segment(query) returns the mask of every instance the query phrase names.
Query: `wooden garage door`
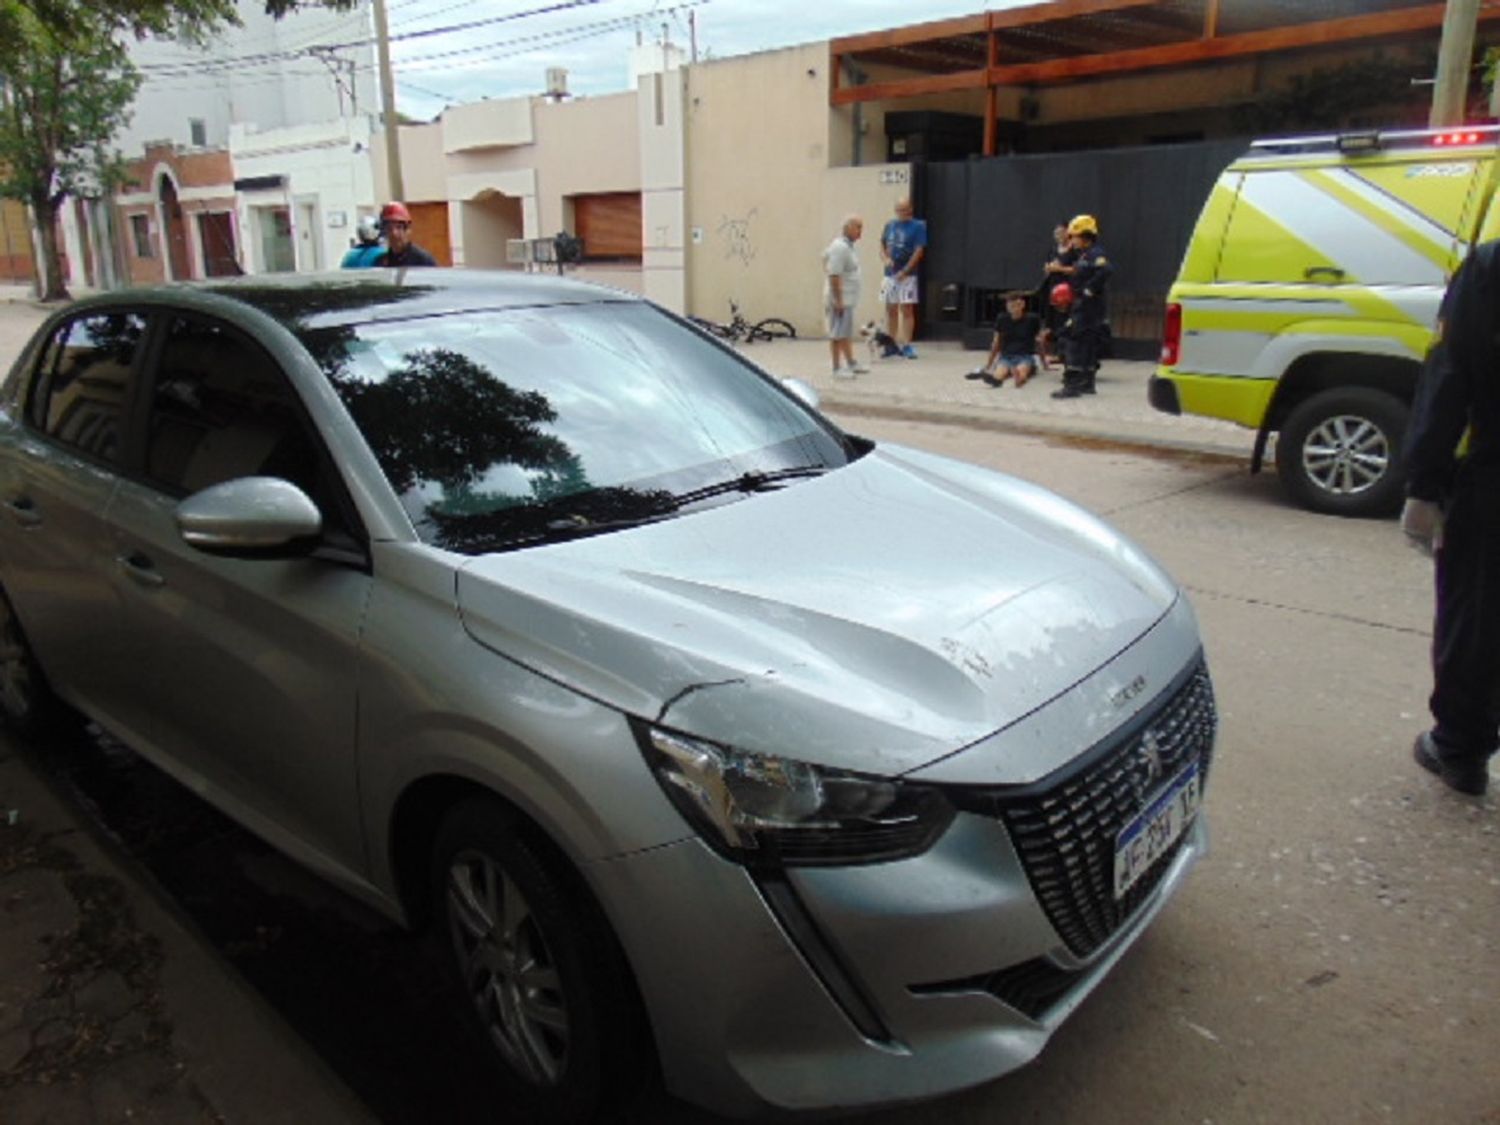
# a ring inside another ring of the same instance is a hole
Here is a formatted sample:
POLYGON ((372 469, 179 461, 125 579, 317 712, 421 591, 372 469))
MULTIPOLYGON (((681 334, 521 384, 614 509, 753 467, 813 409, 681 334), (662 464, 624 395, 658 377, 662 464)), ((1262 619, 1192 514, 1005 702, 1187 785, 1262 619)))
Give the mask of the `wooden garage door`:
POLYGON ((448 204, 444 202, 430 203, 412 203, 407 205, 412 218, 411 238, 413 242, 430 253, 439 266, 452 266, 452 253, 449 233, 448 204))
POLYGON ((640 193, 610 193, 574 196, 575 234, 583 240, 585 258, 590 260, 605 259, 641 261, 642 255, 642 207, 640 193))

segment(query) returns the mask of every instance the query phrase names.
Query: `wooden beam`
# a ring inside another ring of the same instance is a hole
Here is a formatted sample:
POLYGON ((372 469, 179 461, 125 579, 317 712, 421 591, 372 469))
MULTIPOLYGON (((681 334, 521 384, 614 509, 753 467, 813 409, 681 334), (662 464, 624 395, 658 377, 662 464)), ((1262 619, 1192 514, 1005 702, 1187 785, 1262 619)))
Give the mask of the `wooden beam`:
POLYGON ((1135 8, 1159 6, 1163 0, 1054 0, 1050 2, 989 12, 991 29, 1011 29, 1135 8))
POLYGON ((918 78, 894 80, 844 88, 837 91, 832 98, 832 105, 841 106, 859 102, 907 98, 921 95, 965 90, 982 89, 986 86, 986 68, 981 68, 952 74, 927 76, 918 78))
MULTIPOLYGON (((1024 85, 1063 82, 1118 73, 1207 62, 1240 56, 1334 44, 1432 30, 1442 25, 1444 4, 1432 5, 1278 28, 1210 39, 1199 39, 1176 44, 995 68, 989 73, 988 82, 1000 85, 1024 85)), ((1482 22, 1500 19, 1500 2, 1489 0, 1479 17, 1482 22)))
POLYGON ((851 54, 865 51, 892 48, 959 36, 983 34, 990 28, 984 12, 976 15, 923 23, 835 39, 829 44, 835 54, 851 54))

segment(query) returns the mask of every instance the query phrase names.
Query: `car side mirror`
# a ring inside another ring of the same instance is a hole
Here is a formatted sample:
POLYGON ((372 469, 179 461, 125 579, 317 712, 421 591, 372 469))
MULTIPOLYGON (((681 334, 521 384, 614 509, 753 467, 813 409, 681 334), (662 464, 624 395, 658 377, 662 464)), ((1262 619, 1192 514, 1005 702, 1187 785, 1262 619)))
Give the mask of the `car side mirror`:
POLYGON ((177 529, 186 543, 196 549, 214 555, 247 558, 284 558, 305 555, 316 545, 323 526, 318 507, 300 488, 282 479, 269 477, 245 477, 210 486, 182 500, 176 508, 177 529))
POLYGON ((813 410, 819 409, 820 403, 820 397, 817 391, 809 384, 801 379, 794 377, 784 377, 782 381, 784 386, 797 398, 813 410))

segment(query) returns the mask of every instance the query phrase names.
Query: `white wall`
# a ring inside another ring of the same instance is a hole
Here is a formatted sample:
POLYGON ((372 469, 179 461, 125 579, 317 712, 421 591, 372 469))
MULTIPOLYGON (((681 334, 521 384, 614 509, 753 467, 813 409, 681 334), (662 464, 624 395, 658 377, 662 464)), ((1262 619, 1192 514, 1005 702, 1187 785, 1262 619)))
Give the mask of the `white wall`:
MULTIPOLYGON (((126 156, 139 155, 146 141, 167 140, 184 147, 191 146, 190 119, 205 121, 205 148, 223 148, 228 142, 230 125, 240 123, 270 128, 331 119, 354 112, 348 92, 342 98, 329 68, 313 57, 284 57, 316 45, 336 45, 370 37, 371 18, 367 1, 346 14, 313 9, 275 21, 265 14, 262 0, 236 0, 243 27, 229 28, 203 48, 152 39, 130 43, 130 53, 145 79, 135 103, 133 119, 113 140, 126 156)), ((341 48, 337 57, 354 63, 353 93, 359 113, 379 112, 372 46, 341 48)))
MULTIPOLYGON (((277 189, 239 192, 239 223, 241 231, 254 231, 250 209, 257 206, 281 205, 291 209, 299 270, 311 269, 320 255, 323 268, 336 268, 355 235, 355 224, 360 213, 378 210, 369 155, 373 119, 359 118, 269 130, 254 130, 238 125, 230 129, 229 146, 237 180, 266 176, 282 176, 283 184, 277 189), (314 230, 307 230, 301 203, 313 203, 314 230), (311 240, 316 240, 317 250, 311 249, 311 240)), ((246 256, 247 269, 258 273, 262 267, 258 244, 246 256)))

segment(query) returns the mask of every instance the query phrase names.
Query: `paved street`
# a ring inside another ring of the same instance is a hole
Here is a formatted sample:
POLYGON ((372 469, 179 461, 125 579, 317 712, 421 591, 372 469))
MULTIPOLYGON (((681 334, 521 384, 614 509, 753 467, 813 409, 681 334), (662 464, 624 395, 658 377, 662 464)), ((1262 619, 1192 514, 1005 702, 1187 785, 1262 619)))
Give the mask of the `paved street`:
MULTIPOLYGON (((1148 364, 1109 364, 1096 398, 1053 404, 1050 378, 1016 393, 961 380, 975 354, 927 347, 918 361, 888 361, 854 382, 830 381, 821 341, 756 345, 750 354, 776 372, 806 376, 825 393, 825 408, 852 431, 988 465, 1042 483, 1100 513, 1147 547, 1185 586, 1199 613, 1221 706, 1222 728, 1206 801, 1214 849, 1146 936, 1029 1069, 941 1103, 861 1115, 861 1125, 1027 1122, 1500 1122, 1500 1077, 1492 1057, 1500 1036, 1500 807, 1454 796, 1409 761, 1409 742, 1424 724, 1431 603, 1430 563, 1406 548, 1392 523, 1335 520, 1290 508, 1271 473, 1251 478, 1243 467, 1251 436, 1226 425, 1154 415, 1143 401, 1148 364)), ((388 1122, 477 1120, 491 1108, 442 1050, 444 1025, 410 966, 411 944, 118 751, 51 747, 44 775, 67 799, 59 806, 35 782, 37 755, 0 761, 0 827, 11 807, 88 872, 114 878, 135 906, 126 937, 155 954, 81 1000, 70 990, 68 1013, 114 1004, 148 1013, 151 1036, 136 1053, 151 1063, 128 1102, 151 1117, 148 1097, 173 1098, 174 1120, 360 1120, 363 1113, 388 1122), (73 827, 98 816, 110 839, 73 827), (158 985, 174 971, 196 987, 158 985)), ((35 900, 26 937, 41 958, 77 931, 76 897, 63 869, 0 864, 0 1049, 7 1030, 36 1034, 31 981, 13 921, 35 900)), ((101 1106, 104 1067, 53 1067, 44 1086, 31 1051, 0 1055, 0 1122, 87 1120, 79 1107, 101 1106)), ((34 309, 0 303, 0 361, 6 362, 34 309)), ((686 1125, 706 1118, 681 1105, 653 1105, 644 1119, 686 1125)), ((66 1025, 112 1029, 123 1015, 66 1025)))

